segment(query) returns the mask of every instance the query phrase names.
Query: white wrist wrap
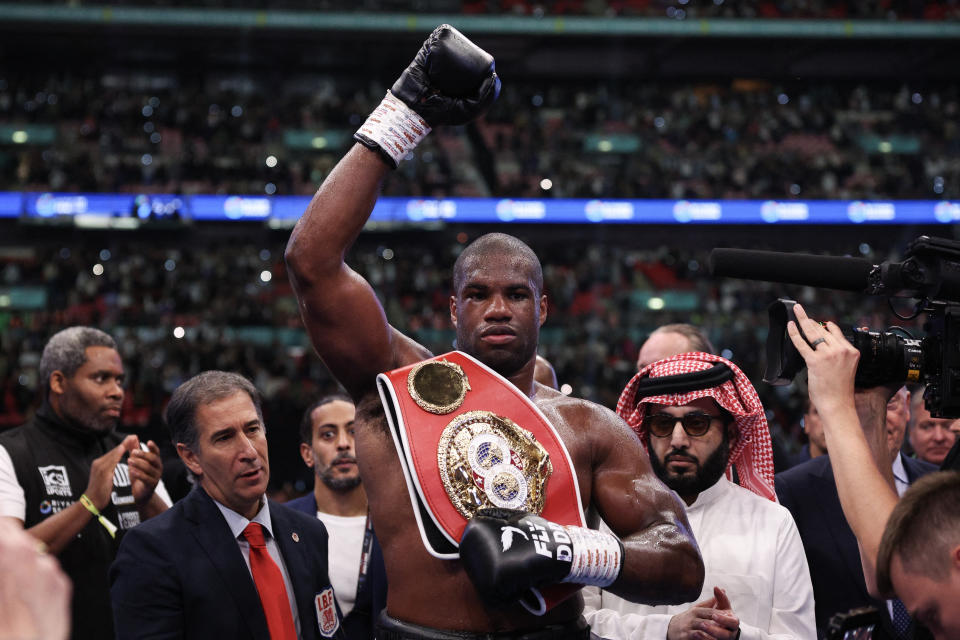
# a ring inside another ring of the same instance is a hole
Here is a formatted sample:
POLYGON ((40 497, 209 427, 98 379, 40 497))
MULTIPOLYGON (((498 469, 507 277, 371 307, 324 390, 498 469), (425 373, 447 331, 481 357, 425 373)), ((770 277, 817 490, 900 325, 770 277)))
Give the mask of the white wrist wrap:
POLYGON ((566 525, 565 530, 571 539, 573 560, 570 572, 563 582, 568 582, 605 587, 613 583, 619 575, 622 563, 622 547, 620 541, 612 535, 591 529, 566 525))
POLYGON ((388 91, 381 103, 368 117, 357 133, 376 144, 393 159, 396 166, 401 162, 431 130, 430 126, 414 111, 388 91))

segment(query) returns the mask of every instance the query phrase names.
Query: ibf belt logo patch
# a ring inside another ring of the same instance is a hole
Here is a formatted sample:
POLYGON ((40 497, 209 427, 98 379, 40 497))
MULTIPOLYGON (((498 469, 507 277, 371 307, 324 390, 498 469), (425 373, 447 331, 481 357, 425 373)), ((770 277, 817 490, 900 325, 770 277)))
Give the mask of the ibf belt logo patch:
POLYGON ((339 619, 337 613, 334 592, 332 586, 315 595, 315 605, 320 633, 324 637, 328 638, 333 636, 339 628, 339 619))
POLYGON ((532 434, 509 419, 487 411, 469 411, 456 417, 445 427, 437 444, 437 459, 443 485, 453 505, 464 518, 471 519, 481 508, 492 507, 522 510, 537 514, 543 511, 547 481, 554 470, 548 453, 532 434))
POLYGON ((43 481, 47 494, 68 497, 72 496, 72 492, 67 472, 64 466, 58 465, 49 465, 51 466, 37 467, 43 481))

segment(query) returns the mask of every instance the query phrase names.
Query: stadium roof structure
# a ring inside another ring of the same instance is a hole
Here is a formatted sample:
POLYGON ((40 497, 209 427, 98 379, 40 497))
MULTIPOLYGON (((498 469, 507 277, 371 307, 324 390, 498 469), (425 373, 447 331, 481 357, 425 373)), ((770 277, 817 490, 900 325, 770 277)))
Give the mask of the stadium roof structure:
POLYGON ((644 17, 532 16, 390 13, 261 10, 114 6, 60 6, 45 4, 0 3, 0 21, 7 23, 34 23, 115 26, 146 26, 158 28, 204 28, 303 31, 405 32, 420 33, 442 23, 449 23, 466 32, 473 34, 562 36, 635 36, 701 38, 741 38, 882 39, 957 39, 960 35, 960 22, 944 21, 828 20, 800 19, 696 19, 682 20, 644 17))

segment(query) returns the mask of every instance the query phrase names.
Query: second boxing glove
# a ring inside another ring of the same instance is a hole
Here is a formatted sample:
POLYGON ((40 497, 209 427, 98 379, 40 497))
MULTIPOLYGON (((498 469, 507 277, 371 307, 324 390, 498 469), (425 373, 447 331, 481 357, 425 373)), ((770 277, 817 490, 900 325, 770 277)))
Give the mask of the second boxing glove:
POLYGON ((460 559, 468 575, 482 597, 491 602, 514 602, 533 587, 564 582, 605 587, 613 583, 619 575, 623 561, 623 544, 612 535, 581 527, 560 525, 530 513, 504 509, 482 509, 468 522, 460 543, 460 559))

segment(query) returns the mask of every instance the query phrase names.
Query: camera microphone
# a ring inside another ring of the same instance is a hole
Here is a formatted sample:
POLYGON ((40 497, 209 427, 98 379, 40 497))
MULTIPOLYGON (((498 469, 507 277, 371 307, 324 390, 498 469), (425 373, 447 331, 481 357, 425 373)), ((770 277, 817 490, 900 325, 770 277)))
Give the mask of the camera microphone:
MULTIPOLYGON (((924 397, 926 407, 934 417, 960 418, 960 241, 920 236, 909 243, 902 261, 888 261, 875 265, 866 259, 845 257, 722 248, 711 251, 709 262, 711 275, 858 292, 870 295, 916 299, 914 317, 922 312, 928 314, 924 327, 925 336, 919 340, 902 328, 878 331, 861 328, 843 329, 844 336, 860 353, 855 382, 857 386, 868 387, 891 383, 918 382, 927 385, 924 397)), ((767 369, 764 379, 773 384, 788 384, 804 363, 785 331, 795 302, 782 298, 770 306, 770 331, 767 342, 767 369)))
POLYGON ((709 260, 710 271, 712 275, 833 289, 867 293, 869 284, 869 276, 875 265, 865 259, 857 258, 725 248, 712 249, 709 260))

